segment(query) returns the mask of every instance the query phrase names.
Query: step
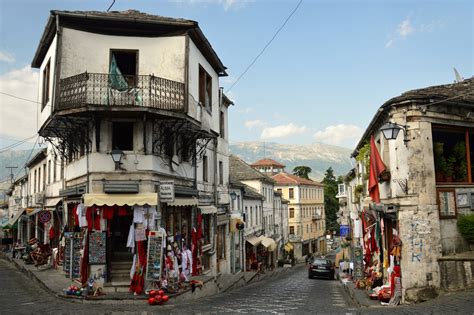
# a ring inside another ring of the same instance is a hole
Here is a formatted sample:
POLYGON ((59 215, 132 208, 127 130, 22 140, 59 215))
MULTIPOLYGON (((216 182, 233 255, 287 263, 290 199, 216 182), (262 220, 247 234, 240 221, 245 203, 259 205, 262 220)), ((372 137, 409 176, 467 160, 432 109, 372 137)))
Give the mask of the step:
POLYGON ((132 267, 132 264, 128 264, 130 265, 111 265, 110 269, 111 271, 112 272, 117 271, 121 271, 126 270, 130 271, 132 267))

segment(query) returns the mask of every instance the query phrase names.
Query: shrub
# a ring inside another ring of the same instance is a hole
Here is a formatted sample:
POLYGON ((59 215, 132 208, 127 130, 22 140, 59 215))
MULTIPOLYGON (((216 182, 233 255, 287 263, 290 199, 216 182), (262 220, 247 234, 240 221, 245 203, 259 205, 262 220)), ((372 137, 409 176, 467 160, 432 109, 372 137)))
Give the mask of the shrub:
POLYGON ((459 230, 461 234, 469 243, 473 243, 474 245, 474 214, 471 214, 467 215, 462 215, 458 218, 457 225, 459 230))

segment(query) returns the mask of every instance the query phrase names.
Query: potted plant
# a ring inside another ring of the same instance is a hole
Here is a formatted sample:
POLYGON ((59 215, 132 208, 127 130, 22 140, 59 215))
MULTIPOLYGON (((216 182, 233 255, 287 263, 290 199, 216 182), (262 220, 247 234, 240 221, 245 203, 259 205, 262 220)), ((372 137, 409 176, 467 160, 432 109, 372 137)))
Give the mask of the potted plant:
POLYGON ((379 178, 378 178, 380 183, 385 182, 386 182, 390 181, 391 175, 389 171, 386 170, 382 172, 379 176, 379 178))
POLYGON ((453 167, 453 176, 455 181, 458 182, 463 182, 467 181, 467 169, 466 150, 466 146, 464 141, 460 141, 456 143, 456 144, 453 148, 452 152, 452 156, 455 161, 454 160, 453 167))

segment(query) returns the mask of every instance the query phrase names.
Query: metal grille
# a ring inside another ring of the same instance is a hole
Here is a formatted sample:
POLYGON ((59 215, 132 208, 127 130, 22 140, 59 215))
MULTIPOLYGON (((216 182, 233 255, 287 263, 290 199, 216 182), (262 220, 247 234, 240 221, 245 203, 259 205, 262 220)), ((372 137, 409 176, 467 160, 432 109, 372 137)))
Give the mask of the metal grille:
POLYGON ((56 109, 60 110, 78 108, 89 105, 104 106, 139 106, 150 107, 170 111, 183 112, 185 103, 185 85, 182 83, 154 76, 147 76, 143 75, 133 76, 124 76, 126 84, 114 89, 114 82, 118 81, 109 74, 91 73, 87 72, 66 78, 60 80, 59 93, 58 99, 56 103, 56 109))

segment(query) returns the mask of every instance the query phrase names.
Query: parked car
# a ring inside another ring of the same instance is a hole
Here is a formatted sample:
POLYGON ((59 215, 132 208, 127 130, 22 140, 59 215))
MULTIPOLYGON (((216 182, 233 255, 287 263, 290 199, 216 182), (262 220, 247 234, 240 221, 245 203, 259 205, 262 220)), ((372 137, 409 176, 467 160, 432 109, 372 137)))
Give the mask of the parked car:
POLYGON ((335 271, 335 266, 333 262, 331 260, 327 259, 319 258, 314 258, 308 267, 308 278, 319 277, 323 277, 332 280, 334 279, 335 271))

